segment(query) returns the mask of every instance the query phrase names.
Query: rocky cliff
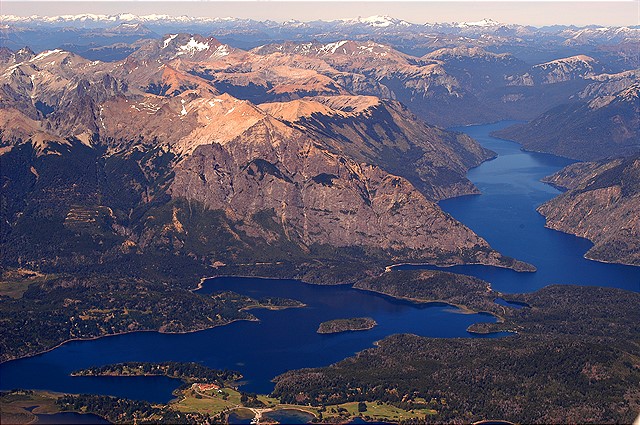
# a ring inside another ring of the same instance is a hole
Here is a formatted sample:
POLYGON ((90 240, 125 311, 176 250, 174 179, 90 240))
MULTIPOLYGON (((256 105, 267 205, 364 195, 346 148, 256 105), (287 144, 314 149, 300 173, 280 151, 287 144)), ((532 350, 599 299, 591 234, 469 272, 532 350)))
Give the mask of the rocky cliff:
POLYGON ((392 173, 406 178, 429 199, 436 200, 467 194, 477 193, 477 189, 465 178, 466 170, 492 157, 494 153, 482 148, 466 135, 446 131, 424 123, 399 102, 390 100, 383 100, 370 96, 323 96, 288 102, 261 104, 260 108, 305 132, 314 135, 333 152, 349 156, 357 161, 377 165, 392 173))
POLYGON ((245 233, 274 243, 280 240, 292 242, 307 251, 314 245, 326 245, 338 247, 360 246, 372 250, 381 250, 403 258, 421 258, 426 261, 443 263, 476 262, 502 263, 501 257, 491 250, 485 242, 468 229, 443 212, 403 178, 388 173, 376 166, 357 162, 346 156, 333 153, 318 146, 317 142, 300 131, 273 119, 266 118, 226 144, 201 145, 176 168, 170 191, 171 196, 196 200, 212 210, 222 210, 231 220, 243 223, 242 228, 245 233))
POLYGON ((627 158, 605 161, 574 164, 549 177, 545 181, 569 190, 565 193, 540 206, 538 211, 546 217, 548 227, 589 239, 595 244, 585 255, 588 258, 601 261, 640 265, 640 197, 640 153, 627 158))

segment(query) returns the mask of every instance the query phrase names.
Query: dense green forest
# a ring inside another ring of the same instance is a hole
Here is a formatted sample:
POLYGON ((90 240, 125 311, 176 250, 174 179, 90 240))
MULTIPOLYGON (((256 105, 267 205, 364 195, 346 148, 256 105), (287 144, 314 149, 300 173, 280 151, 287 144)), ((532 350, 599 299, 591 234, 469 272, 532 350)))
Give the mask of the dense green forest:
POLYGON ((298 301, 275 298, 267 298, 262 301, 228 291, 206 295, 161 283, 153 283, 143 279, 131 278, 117 278, 98 275, 82 277, 59 276, 46 281, 29 285, 20 299, 2 295, 2 315, 3 337, 0 343, 0 361, 37 353, 52 348, 66 340, 95 337, 133 331, 152 330, 163 332, 182 332, 199 330, 230 323, 235 320, 258 320, 246 309, 259 307, 270 308, 302 307, 298 301))
POLYGON ((317 332, 322 334, 339 333, 339 332, 352 331, 367 330, 372 328, 377 325, 376 321, 374 319, 366 317, 360 317, 358 318, 338 319, 322 322, 319 326, 317 332))
POLYGON ((194 362, 177 362, 171 361, 158 363, 152 362, 128 362, 89 368, 73 372, 72 376, 165 376, 182 380, 188 383, 194 382, 207 383, 217 383, 222 386, 225 382, 239 380, 242 376, 240 373, 235 371, 213 369, 194 362))
POLYGON ((325 405, 351 401, 382 401, 409 408, 413 400, 424 398, 437 414, 426 419, 435 422, 470 422, 491 417, 526 423, 579 422, 583 423, 632 422, 640 409, 640 310, 640 294, 611 288, 564 286, 551 286, 530 294, 517 295, 513 297, 531 306, 520 309, 507 309, 504 323, 481 325, 484 331, 516 329, 518 333, 510 337, 491 339, 440 339, 406 335, 396 335, 385 338, 377 346, 328 367, 290 371, 276 378, 276 385, 273 395, 281 398, 282 402, 297 402, 325 405))
POLYGON ((393 270, 374 277, 363 279, 355 284, 354 288, 376 292, 398 298, 406 299, 418 302, 445 302, 468 310, 488 312, 498 315, 503 313, 503 308, 492 301, 501 294, 492 290, 489 283, 475 277, 434 270, 393 270))

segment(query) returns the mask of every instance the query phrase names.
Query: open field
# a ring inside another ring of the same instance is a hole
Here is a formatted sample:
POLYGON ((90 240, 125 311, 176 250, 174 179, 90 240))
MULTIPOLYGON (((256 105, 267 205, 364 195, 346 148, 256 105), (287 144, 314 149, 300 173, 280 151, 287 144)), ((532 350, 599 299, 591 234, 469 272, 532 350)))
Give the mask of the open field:
POLYGON ((50 414, 60 412, 55 402, 59 394, 49 392, 39 391, 25 391, 0 395, 0 423, 5 424, 20 424, 31 423, 36 420, 35 414, 50 414))
POLYGON ((34 271, 23 269, 13 269, 3 271, 0 277, 0 296, 7 296, 16 299, 22 298, 29 286, 35 283, 41 283, 45 282, 49 279, 55 277, 55 275, 47 275, 34 271))
MULTIPOLYGON (((422 417, 436 413, 430 409, 418 409, 407 411, 392 405, 384 403, 366 402, 367 410, 363 412, 358 412, 358 402, 352 402, 335 405, 328 405, 323 409, 316 407, 291 404, 281 404, 278 399, 263 395, 259 395, 258 400, 265 404, 263 408, 276 410, 281 409, 296 409, 308 412, 318 416, 322 415, 323 419, 336 418, 350 418, 360 416, 368 416, 372 419, 390 421, 397 421, 422 417)), ((223 412, 235 409, 248 409, 243 407, 240 401, 240 392, 226 387, 223 391, 228 394, 227 400, 223 399, 222 394, 212 391, 208 391, 204 393, 198 393, 190 388, 183 393, 184 398, 172 405, 173 408, 182 412, 196 412, 213 416, 223 412)))

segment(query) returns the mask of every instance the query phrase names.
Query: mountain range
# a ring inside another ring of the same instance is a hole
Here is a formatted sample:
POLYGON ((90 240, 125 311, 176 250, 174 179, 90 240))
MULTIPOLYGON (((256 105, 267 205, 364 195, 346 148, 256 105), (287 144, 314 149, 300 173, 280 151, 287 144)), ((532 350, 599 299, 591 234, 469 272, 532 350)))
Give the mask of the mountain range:
MULTIPOLYGON (((36 54, 25 49, 16 52, 4 51, 1 71, 3 203, 3 237, 7 241, 5 261, 12 264, 71 269, 87 267, 97 261, 120 261, 122 257, 169 252, 208 264, 232 265, 254 260, 297 267, 311 259, 334 259, 340 251, 354 250, 352 256, 377 261, 422 261, 446 264, 477 262, 526 269, 531 267, 502 256, 469 229, 446 214, 434 202, 442 198, 477 192, 464 173, 493 155, 466 136, 427 125, 397 101, 354 94, 316 73, 283 66, 274 76, 274 102, 255 104, 199 75, 223 65, 225 78, 234 78, 227 68, 255 61, 258 76, 272 76, 273 68, 261 63, 255 54, 228 47, 214 39, 182 34, 147 43, 125 60, 114 62, 91 61, 59 49, 36 54), (309 78, 327 88, 310 93, 309 78), (291 100, 300 88, 306 89, 306 98, 291 100), (48 232, 33 232, 44 225, 48 232)), ((244 78, 248 72, 236 71, 237 77, 244 78)))
MULTIPOLYGON (((458 130, 469 124, 514 120, 495 135, 519 142, 523 148, 580 160, 544 180, 564 192, 538 207, 549 228, 583 237, 595 243, 585 256, 598 261, 640 265, 640 162, 639 127, 640 27, 539 27, 502 24, 490 19, 466 23, 416 24, 385 16, 314 22, 88 14, 51 17, 3 16, 0 39, 0 257, 3 331, 0 362, 37 354, 69 341, 137 331, 191 332, 242 320, 258 320, 248 309, 302 307, 305 299, 255 298, 226 291, 202 292, 204 276, 252 276, 295 279, 316 284, 343 284, 401 299, 385 308, 404 309, 404 302, 442 303, 492 315, 466 329, 474 333, 503 332, 488 338, 430 338, 408 335, 388 336, 376 347, 328 367, 290 371, 273 379, 280 402, 314 406, 336 420, 350 408, 426 412, 425 420, 470 422, 493 417, 532 422, 626 422, 637 404, 637 329, 627 325, 637 293, 610 288, 554 285, 529 294, 502 294, 480 279, 438 270, 403 270, 391 264, 418 263, 429 266, 478 265, 500 267, 517 281, 515 272, 535 272, 535 266, 507 256, 439 206, 440 200, 481 193, 466 173, 498 155, 458 130)), ((136 418, 139 412, 122 403, 112 414, 136 418)), ((239 402, 256 407, 259 398, 237 394, 239 402)), ((506 174, 496 173, 488 184, 503 184, 506 174)), ((198 398, 190 386, 181 394, 198 398)), ((505 196, 506 207, 519 211, 505 196)))
MULTIPOLYGON (((620 84, 624 89, 617 90, 621 79, 626 81, 628 74, 608 77, 602 82, 594 82, 582 91, 579 99, 550 109, 528 123, 514 126, 495 133, 499 136, 519 142, 526 149, 534 151, 545 152, 580 160, 596 160, 604 157, 629 155, 640 151, 640 85, 637 81, 629 84, 625 81, 620 84)), ((635 70, 633 79, 638 74, 635 70)))
MULTIPOLYGON (((473 262, 528 268, 492 251, 485 241, 441 211, 435 201, 478 191, 465 177, 466 171, 494 155, 467 137, 425 123, 456 125, 500 119, 536 119, 530 124, 505 130, 505 135, 524 142, 527 126, 536 126, 534 134, 559 134, 557 127, 583 138, 583 146, 567 137, 567 149, 577 149, 587 159, 602 152, 625 153, 635 150, 637 70, 607 73, 612 65, 585 55, 570 56, 532 65, 510 53, 498 53, 467 44, 436 49, 420 57, 405 53, 386 43, 352 40, 271 43, 247 51, 211 37, 185 33, 171 33, 157 38, 141 39, 129 45, 130 53, 120 60, 92 60, 59 48, 35 53, 28 48, 1 51, 2 159, 7 162, 27 154, 32 158, 3 178, 17 200, 5 195, 6 210, 7 235, 18 236, 23 208, 41 208, 52 181, 42 178, 49 166, 64 174, 72 163, 75 173, 95 167, 108 175, 66 189, 54 215, 61 224, 75 207, 81 210, 108 208, 110 216, 102 227, 113 243, 108 249, 139 253, 166 249, 216 264, 239 264, 238 247, 277 246, 276 252, 314 257, 327 247, 364 249, 374 259, 417 260, 446 264, 473 262), (194 252, 187 231, 181 218, 187 200, 191 220, 194 204, 205 214, 217 210, 216 220, 223 220, 228 243, 213 248, 208 241, 194 252), (567 113, 577 125, 576 113, 598 122, 607 119, 624 132, 611 142, 621 149, 615 152, 599 134, 553 123, 567 113), (162 222, 147 221, 150 208, 167 208, 162 222), (108 163, 126 164, 121 175, 108 163), (30 181, 28 192, 14 181, 30 181), (112 192, 113 184, 127 190, 112 192)), ((136 18, 85 18, 85 22, 110 23, 110 29, 131 33, 146 32, 136 18)), ((335 22, 330 25, 411 28, 410 24, 377 18, 335 22)), ((449 26, 457 30, 492 31, 501 25, 489 20, 474 24, 449 26)), ((539 148, 568 156, 558 144, 539 148)), ((48 23, 79 22, 74 16, 48 23)), ((26 21, 12 18, 9 25, 27 25, 26 21)))
POLYGON ((211 35, 237 47, 249 49, 265 44, 289 40, 302 42, 309 41, 335 42, 346 38, 361 41, 374 41, 390 44, 404 52, 419 56, 440 48, 464 45, 487 48, 501 52, 518 52, 525 60, 538 62, 581 53, 600 58, 612 58, 621 66, 637 66, 638 27, 564 26, 559 25, 539 28, 523 25, 500 23, 488 18, 476 22, 450 23, 413 23, 388 16, 374 16, 326 21, 318 20, 306 22, 291 20, 281 22, 234 18, 212 18, 160 15, 137 16, 128 12, 114 15, 85 14, 54 16, 25 16, 3 15, 2 45, 14 49, 29 45, 35 50, 51 49, 67 45, 67 49, 88 50, 94 47, 120 43, 129 43, 146 38, 157 38, 164 34, 184 32, 211 35))

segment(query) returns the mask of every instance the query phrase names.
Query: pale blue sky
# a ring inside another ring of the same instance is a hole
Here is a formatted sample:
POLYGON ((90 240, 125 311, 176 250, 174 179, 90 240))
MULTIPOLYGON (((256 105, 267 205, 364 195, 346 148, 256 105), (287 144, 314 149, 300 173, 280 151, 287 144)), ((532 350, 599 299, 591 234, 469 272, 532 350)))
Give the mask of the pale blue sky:
POLYGON ((34 14, 49 15, 87 13, 104 14, 128 13, 143 14, 160 14, 223 17, 230 16, 263 20, 268 19, 282 21, 290 19, 307 20, 321 19, 325 20, 372 15, 389 15, 417 23, 433 22, 476 21, 487 17, 501 22, 534 25, 570 24, 581 25, 595 24, 602 25, 640 25, 640 4, 639 0, 615 1, 500 1, 444 1, 374 2, 367 1, 335 2, 295 1, 291 2, 269 1, 139 1, 70 1, 66 2, 52 1, 14 1, 0 0, 0 14, 30 15, 34 14))

